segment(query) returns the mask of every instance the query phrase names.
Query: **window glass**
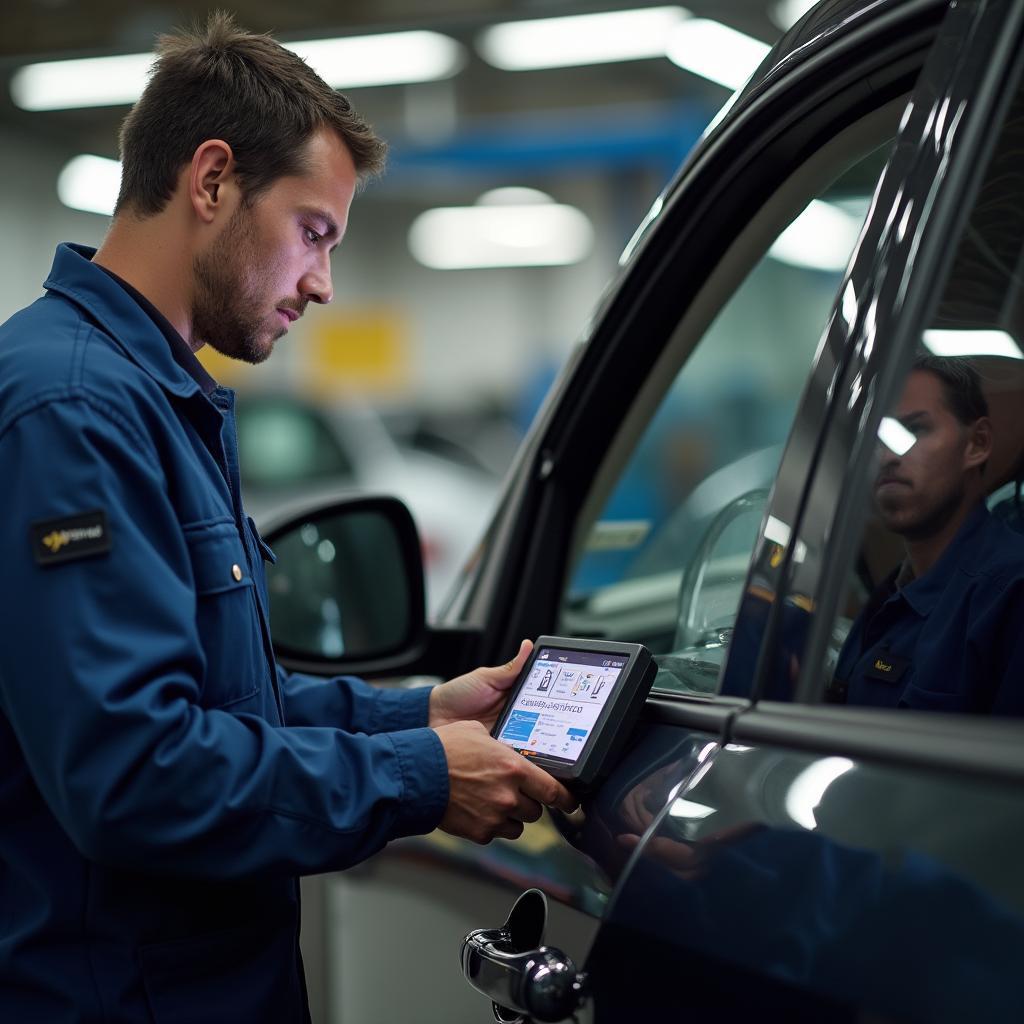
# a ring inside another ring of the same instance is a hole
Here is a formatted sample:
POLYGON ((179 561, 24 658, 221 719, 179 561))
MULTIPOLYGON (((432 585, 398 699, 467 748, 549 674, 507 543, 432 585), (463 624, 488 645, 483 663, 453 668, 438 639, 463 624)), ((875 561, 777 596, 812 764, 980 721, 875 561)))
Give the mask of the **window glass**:
POLYGON ((1024 91, 1018 91, 1004 123, 979 192, 957 244, 949 277, 919 342, 913 364, 881 421, 877 451, 864 494, 866 522, 840 610, 833 627, 833 644, 823 680, 825 701, 855 706, 1006 715, 1024 715, 1024 317, 1024 91))
POLYGON ((351 462, 319 412, 289 398, 276 396, 266 398, 252 397, 238 402, 236 413, 239 448, 241 481, 244 488, 274 490, 283 489, 300 484, 335 479, 345 481, 354 475, 351 462))
POLYGON ((825 193, 812 199, 775 241, 722 308, 679 371, 616 478, 596 520, 589 524, 562 601, 560 632, 577 636, 598 636, 646 643, 659 657, 659 688, 704 693, 713 692, 728 645, 750 558, 785 441, 843 270, 849 259, 889 149, 888 144, 855 162, 825 193))

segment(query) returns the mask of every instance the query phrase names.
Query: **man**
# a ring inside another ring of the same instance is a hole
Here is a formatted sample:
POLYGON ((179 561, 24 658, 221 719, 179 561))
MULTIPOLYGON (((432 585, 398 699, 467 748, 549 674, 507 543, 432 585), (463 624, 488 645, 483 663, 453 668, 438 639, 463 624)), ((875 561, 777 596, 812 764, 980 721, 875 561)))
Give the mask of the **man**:
POLYGON ((921 355, 910 373, 895 416, 914 440, 903 456, 885 448, 875 484, 876 511, 883 525, 904 539, 906 558, 871 597, 847 636, 828 695, 832 701, 859 705, 1002 714, 1024 714, 1024 538, 988 513, 984 501, 987 490, 985 468, 992 451, 992 431, 978 375, 966 360, 921 355))
POLYGON ((331 301, 330 253, 341 240, 358 180, 380 169, 384 147, 365 122, 299 59, 266 37, 248 35, 217 14, 202 33, 163 39, 153 78, 122 129, 123 180, 113 224, 100 250, 60 245, 42 298, 0 327, 0 470, 13 496, 0 523, 3 570, 0 670, 0 1021, 290 1022, 308 1019, 298 948, 297 875, 343 868, 372 854, 392 838, 441 829, 479 842, 516 837, 547 803, 572 808, 574 800, 555 780, 486 732, 528 652, 528 644, 503 668, 481 669, 433 689, 384 693, 356 680, 289 676, 275 665, 269 639, 261 541, 241 508, 231 392, 216 385, 193 355, 204 343, 238 359, 261 362, 309 304, 331 301))

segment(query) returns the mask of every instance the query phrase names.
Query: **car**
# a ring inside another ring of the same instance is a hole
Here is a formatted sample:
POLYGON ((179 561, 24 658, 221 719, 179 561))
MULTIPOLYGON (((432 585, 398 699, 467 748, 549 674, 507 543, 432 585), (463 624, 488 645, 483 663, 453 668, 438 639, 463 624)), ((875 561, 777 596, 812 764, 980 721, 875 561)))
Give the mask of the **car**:
MULTIPOLYGON (((1024 1003, 1024 878, 1016 855, 1024 839, 1024 725, 1018 717, 974 713, 933 686, 933 704, 899 709, 833 703, 829 691, 837 655, 873 587, 902 561, 902 541, 871 514, 880 444, 920 346, 972 362, 986 387, 994 442, 984 477, 990 509, 1018 529, 1024 444, 1024 1, 1008 0, 827 0, 791 28, 707 131, 627 247, 619 273, 523 443, 479 552, 456 582, 437 621, 425 624, 414 538, 400 508, 384 500, 311 509, 266 530, 280 557, 270 582, 283 609, 302 591, 310 627, 276 634, 283 664, 327 674, 356 671, 378 680, 453 676, 473 665, 504 662, 521 638, 546 634, 646 644, 659 670, 633 739, 607 778, 572 815, 550 810, 517 841, 474 846, 440 833, 396 842, 364 865, 307 887, 306 906, 328 938, 310 982, 342 1020, 524 1020, 1019 1021, 1024 1003), (318 645, 325 596, 348 636, 344 595, 385 589, 382 609, 360 608, 343 656, 318 645), (331 536, 329 565, 316 554, 331 536)), ((984 664, 989 651, 963 648, 965 665, 984 664)))
POLYGON ((236 405, 241 482, 247 509, 261 520, 293 505, 321 501, 340 492, 386 492, 399 497, 411 508, 419 530, 427 576, 428 602, 437 607, 485 527, 498 493, 499 474, 459 464, 448 458, 399 444, 376 409, 351 399, 329 407, 294 393, 279 391, 250 391, 239 394, 236 405))

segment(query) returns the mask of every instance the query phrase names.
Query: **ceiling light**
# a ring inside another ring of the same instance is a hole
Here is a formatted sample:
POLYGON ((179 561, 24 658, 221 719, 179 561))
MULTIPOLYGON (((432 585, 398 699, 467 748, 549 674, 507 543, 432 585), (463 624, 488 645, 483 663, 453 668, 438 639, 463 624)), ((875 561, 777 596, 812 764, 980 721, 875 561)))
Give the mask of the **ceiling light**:
POLYGON ((776 260, 804 268, 835 272, 845 269, 855 245, 861 226, 861 220, 832 204, 813 199, 800 215, 784 230, 769 250, 769 255, 776 260))
POLYGON ((814 813, 819 806, 828 788, 839 778, 854 768, 854 762, 846 758, 838 757, 828 757, 813 762, 794 779, 785 795, 785 805, 787 813, 798 824, 810 830, 817 829, 817 823, 814 813))
POLYGON ((57 189, 59 199, 66 207, 108 216, 112 215, 120 187, 121 165, 118 161, 93 155, 78 155, 68 162, 58 176, 57 189))
POLYGON ((935 355, 942 357, 968 357, 986 355, 1002 356, 1014 359, 1024 359, 1024 354, 1015 339, 1007 332, 1000 330, 968 330, 930 329, 923 332, 923 344, 935 355))
MULTIPOLYGON (((439 80, 457 73, 464 61, 464 48, 448 36, 428 31, 411 31, 306 41, 282 44, 303 58, 333 89, 439 80)), ((155 57, 150 53, 54 61, 28 65, 16 71, 11 81, 11 95, 17 107, 35 111, 135 103, 142 93, 155 57)))
POLYGON ((688 16, 688 11, 678 5, 501 23, 488 29, 478 37, 477 48, 484 60, 501 69, 514 71, 585 65, 664 56, 667 34, 688 16))
POLYGON ((680 21, 672 30, 665 51, 671 61, 686 70, 734 90, 742 86, 768 53, 770 45, 713 20, 693 18, 680 21))
POLYGON ((456 74, 464 64, 464 47, 449 37, 433 31, 407 31, 391 33, 288 43, 284 45, 304 59, 332 88, 350 88, 442 80, 456 74))
POLYGON ((474 206, 438 208, 419 214, 409 230, 409 249, 419 263, 434 269, 452 270, 457 269, 568 265, 582 260, 592 247, 594 231, 586 215, 572 206, 558 204, 541 192, 542 200, 533 199, 527 202, 495 202, 493 191, 474 206))
POLYGON ((147 53, 45 62, 25 66, 16 71, 12 77, 10 89, 13 102, 22 109, 36 111, 134 103, 143 92, 154 57, 153 53, 147 53))
POLYGON ((915 435, 896 419, 891 417, 882 417, 877 433, 878 439, 898 457, 903 457, 916 443, 915 435))
POLYGON ((715 808, 694 801, 678 798, 670 805, 669 816, 699 820, 705 818, 715 813, 715 808))
POLYGON ((526 187, 513 186, 493 189, 481 195, 476 201, 476 205, 527 205, 546 204, 555 202, 552 197, 540 190, 526 187))
POLYGON ((783 30, 787 30, 803 17, 819 0, 779 0, 769 7, 769 14, 772 20, 783 30))

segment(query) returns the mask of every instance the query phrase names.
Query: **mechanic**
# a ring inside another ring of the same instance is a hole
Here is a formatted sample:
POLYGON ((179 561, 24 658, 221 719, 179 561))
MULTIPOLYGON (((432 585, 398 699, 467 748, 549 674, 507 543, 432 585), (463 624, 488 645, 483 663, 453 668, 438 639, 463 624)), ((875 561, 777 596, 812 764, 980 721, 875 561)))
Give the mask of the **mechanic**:
POLYGON ((0 471, 12 496, 0 524, 3 640, 0 665, 0 1020, 12 1022, 285 1022, 309 1020, 299 950, 298 875, 346 868, 395 838, 440 829, 478 842, 517 837, 545 804, 571 809, 576 802, 556 780, 487 734, 529 650, 529 643, 503 668, 481 668, 437 687, 386 692, 349 677, 327 681, 287 674, 275 664, 268 629, 263 557, 272 558, 241 506, 231 392, 212 381, 193 354, 205 344, 237 359, 260 363, 307 305, 331 300, 330 254, 342 238, 357 183, 380 170, 385 147, 365 122, 299 58, 266 36, 248 34, 219 13, 202 29, 161 39, 152 79, 122 127, 123 178, 114 218, 100 250, 61 244, 41 298, 0 326, 0 471))
POLYGON ((992 430, 978 374, 966 360, 923 355, 916 358, 894 417, 915 437, 912 445, 902 457, 885 447, 874 488, 875 507, 883 525, 904 539, 906 558, 874 592, 856 619, 842 649, 827 696, 830 701, 858 705, 1001 714, 1024 714, 1024 538, 987 511, 985 467, 992 451, 992 430))

